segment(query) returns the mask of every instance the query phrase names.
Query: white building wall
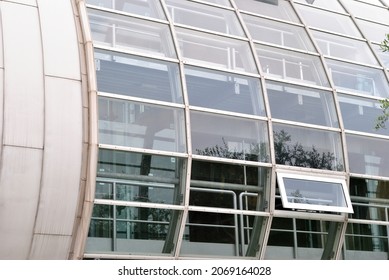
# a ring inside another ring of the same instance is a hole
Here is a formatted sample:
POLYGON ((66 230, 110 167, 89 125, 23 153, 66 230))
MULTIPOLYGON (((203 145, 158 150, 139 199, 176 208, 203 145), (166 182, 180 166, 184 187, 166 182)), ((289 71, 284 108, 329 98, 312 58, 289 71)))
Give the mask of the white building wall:
POLYGON ((3 35, 0 50, 0 202, 0 259, 68 259, 72 249, 73 236, 77 229, 84 200, 86 174, 88 161, 87 151, 88 123, 85 119, 88 108, 87 87, 82 85, 82 69, 79 48, 82 44, 77 33, 75 14, 71 0, 24 0, 22 1, 0 1, 1 26, 0 31, 3 35))

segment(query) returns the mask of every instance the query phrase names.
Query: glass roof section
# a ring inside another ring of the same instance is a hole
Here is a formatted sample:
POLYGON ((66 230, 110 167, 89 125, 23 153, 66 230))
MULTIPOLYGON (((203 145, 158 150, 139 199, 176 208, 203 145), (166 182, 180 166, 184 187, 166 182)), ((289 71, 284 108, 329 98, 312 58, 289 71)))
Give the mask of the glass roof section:
POLYGON ((368 19, 368 20, 373 21, 384 24, 389 24, 389 10, 386 8, 372 5, 356 1, 343 1, 346 6, 354 16, 361 18, 368 19))
POLYGON ((104 92, 121 95, 177 103, 183 103, 180 78, 178 68, 178 64, 175 63, 149 59, 137 56, 123 54, 99 49, 95 49, 95 57, 97 81, 98 90, 104 92))
POLYGON ((389 85, 383 71, 379 69, 356 65, 348 63, 338 61, 334 60, 326 59, 327 64, 329 69, 332 76, 333 81, 336 87, 359 94, 386 98, 389 97, 389 85))
POLYGON ((263 116, 265 115, 261 86, 258 78, 249 77, 220 71, 216 71, 203 68, 186 66, 185 69, 185 77, 187 85, 187 89, 189 100, 189 105, 209 108, 219 110, 248 114, 263 116))
POLYGON ((278 19, 288 21, 299 23, 300 22, 292 7, 288 1, 280 0, 259 0, 255 1, 241 0, 234 0, 237 6, 240 10, 261 15, 278 19))
POLYGON ((381 105, 377 100, 342 94, 339 94, 338 97, 343 121, 345 128, 349 130, 365 132, 368 133, 385 135, 389 136, 389 129, 375 129, 376 122, 377 116, 381 115, 382 112, 381 105))
POLYGON ((321 62, 318 56, 311 55, 304 53, 294 52, 287 50, 256 44, 256 49, 264 75, 267 77, 271 77, 276 78, 322 86, 328 86, 328 80, 321 62))
POLYGON ((293 2, 297 2, 305 4, 309 4, 309 5, 327 9, 333 11, 342 12, 344 13, 345 11, 341 4, 336 0, 313 0, 315 1, 309 0, 296 0, 293 2))
POLYGON ((135 14, 141 16, 150 17, 163 20, 166 20, 162 7, 159 1, 151 0, 114 0, 116 1, 108 0, 86 0, 86 3, 100 7, 112 9, 122 12, 130 13, 135 14))
POLYGON ((329 91, 325 91, 317 89, 293 85, 277 82, 267 81, 266 86, 272 118, 312 124, 333 127, 339 127, 335 106, 335 102, 333 98, 333 93, 329 91))
POLYGON ((324 55, 336 58, 338 58, 366 64, 378 65, 378 63, 366 42, 348 38, 335 35, 328 33, 316 31, 312 31, 312 34, 315 39, 317 44, 324 55))
POLYGON ((301 5, 296 3, 296 7, 301 14, 304 20, 308 26, 337 33, 340 33, 348 36, 352 36, 359 37, 361 36, 357 28, 349 16, 335 13, 328 11, 318 9, 304 5, 301 5))
POLYGON ((316 51, 304 28, 297 25, 293 25, 264 18, 254 16, 246 14, 242 14, 243 21, 244 21, 253 39, 259 41, 272 44, 309 51, 315 52, 316 51))
POLYGON ((199 0, 203 2, 211 3, 223 6, 231 7, 231 5, 229 1, 230 0, 199 0))
POLYGON ((181 24, 222 33, 238 36, 245 36, 234 11, 210 6, 197 3, 179 0, 165 0, 171 17, 175 24, 181 24))
POLYGON ((356 19, 357 24, 361 27, 362 32, 366 38, 366 39, 379 43, 385 38, 385 34, 388 33, 389 27, 389 26, 384 25, 379 23, 375 23, 368 21, 360 19, 356 19))
POLYGON ((116 47, 142 53, 148 53, 154 55, 166 57, 176 57, 175 51, 169 27, 168 25, 141 19, 129 17, 109 12, 102 11, 94 9, 89 9, 88 11, 92 36, 95 43, 111 47, 116 47))
POLYGON ((236 70, 253 73, 257 73, 257 71, 252 53, 248 41, 234 39, 202 32, 176 27, 176 33, 181 53, 185 60, 189 62, 224 69, 236 70))

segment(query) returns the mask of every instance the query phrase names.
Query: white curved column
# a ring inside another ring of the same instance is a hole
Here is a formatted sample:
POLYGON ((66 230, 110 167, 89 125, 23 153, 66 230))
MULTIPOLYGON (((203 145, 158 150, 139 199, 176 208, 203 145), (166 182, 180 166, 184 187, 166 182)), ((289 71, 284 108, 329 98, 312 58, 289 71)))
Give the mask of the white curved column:
POLYGON ((86 190, 87 171, 90 166, 88 159, 89 119, 89 102, 84 69, 85 60, 82 55, 80 38, 72 2, 68 0, 21 0, 19 1, 0 1, 0 8, 3 38, 0 58, 0 106, 0 134, 2 142, 0 146, 0 240, 0 259, 67 259, 71 253, 74 235, 78 227, 86 190))

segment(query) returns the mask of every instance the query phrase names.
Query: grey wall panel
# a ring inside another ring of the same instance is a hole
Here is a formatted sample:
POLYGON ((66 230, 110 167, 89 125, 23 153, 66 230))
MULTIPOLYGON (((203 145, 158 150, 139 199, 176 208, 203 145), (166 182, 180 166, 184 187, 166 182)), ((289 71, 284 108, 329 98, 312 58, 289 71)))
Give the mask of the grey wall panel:
POLYGON ((43 137, 44 125, 43 118, 44 106, 43 83, 42 51, 38 12, 37 8, 8 2, 1 2, 3 26, 4 54, 5 80, 5 97, 7 101, 4 105, 4 134, 3 138, 4 144, 8 145, 23 146, 37 148, 43 148, 43 137))
POLYGON ((33 241, 31 253, 28 259, 52 260, 59 260, 68 258, 67 253, 71 244, 71 236, 40 235, 36 235, 33 241))
POLYGON ((41 196, 35 231, 36 234, 52 234, 71 235, 76 214, 79 191, 81 171, 82 149, 82 106, 81 83, 73 80, 63 79, 51 77, 46 77, 45 82, 46 89, 45 93, 46 97, 45 124, 45 144, 43 166, 41 196))
POLYGON ((43 154, 42 150, 30 148, 3 146, 2 167, 0 173, 0 250, 0 259, 27 259, 31 244, 32 236, 38 202, 38 196, 40 187, 42 159, 43 154))
POLYGON ((73 14, 71 1, 67 0, 59 0, 55 1, 49 0, 38 0, 39 11, 41 19, 44 60, 44 68, 45 74, 54 76, 63 77, 80 80, 81 78, 80 62, 78 46, 78 41, 74 17, 68 16, 73 14))

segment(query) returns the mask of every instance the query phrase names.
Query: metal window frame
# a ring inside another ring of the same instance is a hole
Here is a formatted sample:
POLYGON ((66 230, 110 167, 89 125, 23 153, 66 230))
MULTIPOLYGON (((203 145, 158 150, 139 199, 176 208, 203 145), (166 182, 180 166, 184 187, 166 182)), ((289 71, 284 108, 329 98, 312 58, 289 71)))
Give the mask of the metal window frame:
POLYGON ((299 210, 316 211, 332 212, 345 213, 353 213, 352 205, 345 178, 335 177, 314 176, 312 175, 298 174, 283 172, 277 172, 277 177, 278 185, 281 196, 283 207, 288 208, 299 210), (326 183, 335 183, 339 184, 342 190, 343 196, 347 206, 343 207, 337 206, 328 206, 315 204, 311 204, 295 202, 289 202, 285 187, 284 178, 289 178, 294 179, 314 181, 326 183))

